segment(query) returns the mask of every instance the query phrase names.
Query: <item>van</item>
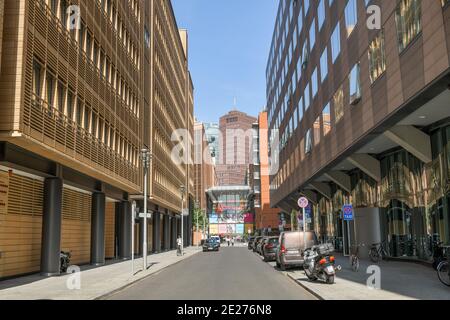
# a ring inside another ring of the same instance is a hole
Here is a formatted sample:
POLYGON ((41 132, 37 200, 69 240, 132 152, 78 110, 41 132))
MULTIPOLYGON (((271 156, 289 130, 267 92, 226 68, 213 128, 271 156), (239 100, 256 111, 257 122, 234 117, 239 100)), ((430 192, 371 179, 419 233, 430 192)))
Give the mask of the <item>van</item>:
MULTIPOLYGON (((284 271, 288 267, 302 267, 304 262, 303 254, 305 250, 304 241, 304 233, 299 231, 293 232, 282 232, 279 237, 279 241, 276 254, 276 263, 277 267, 284 271)), ((312 231, 307 231, 306 234, 306 249, 309 249, 318 244, 318 240, 316 234, 312 231)))

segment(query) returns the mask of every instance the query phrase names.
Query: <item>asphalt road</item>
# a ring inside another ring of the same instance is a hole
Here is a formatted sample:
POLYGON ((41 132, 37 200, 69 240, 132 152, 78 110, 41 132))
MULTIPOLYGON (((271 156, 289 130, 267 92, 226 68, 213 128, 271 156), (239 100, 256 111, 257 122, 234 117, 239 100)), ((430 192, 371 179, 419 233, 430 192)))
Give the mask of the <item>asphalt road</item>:
POLYGON ((179 263, 165 269, 109 297, 113 300, 308 300, 316 298, 309 293, 282 273, 276 270, 268 264, 263 262, 257 255, 245 248, 239 247, 230 248, 222 247, 219 252, 200 253, 179 263))

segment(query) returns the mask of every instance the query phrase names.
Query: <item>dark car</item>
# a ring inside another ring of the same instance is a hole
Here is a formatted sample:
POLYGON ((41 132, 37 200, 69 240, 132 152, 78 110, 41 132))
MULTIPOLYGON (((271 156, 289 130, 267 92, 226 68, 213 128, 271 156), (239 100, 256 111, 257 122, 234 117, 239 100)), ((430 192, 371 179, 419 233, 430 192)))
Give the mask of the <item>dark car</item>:
POLYGON ((259 242, 256 249, 256 252, 261 255, 263 254, 263 250, 262 252, 264 245, 265 245, 268 238, 269 237, 263 237, 259 242))
POLYGON ((252 248, 253 242, 255 238, 256 237, 249 237, 248 242, 248 249, 251 250, 252 248))
POLYGON ((257 247, 259 244, 263 239, 263 237, 261 236, 257 236, 259 237, 256 237, 254 241, 252 246, 253 252, 257 252, 257 247))
POLYGON ((318 240, 315 232, 306 232, 306 247, 304 244, 304 239, 303 232, 297 231, 293 232, 284 232, 280 234, 279 241, 276 254, 276 264, 280 269, 284 271, 288 267, 299 267, 303 266, 304 260, 303 254, 305 250, 305 248, 308 249, 318 244, 318 240))
POLYGON ((220 244, 219 243, 216 239, 210 239, 212 238, 208 239, 207 239, 203 245, 203 252, 214 251, 219 251, 220 244))
POLYGON ((264 257, 264 261, 268 262, 271 261, 275 261, 276 259, 276 254, 277 248, 279 241, 279 237, 269 237, 265 240, 265 244, 262 249, 262 256, 264 257))

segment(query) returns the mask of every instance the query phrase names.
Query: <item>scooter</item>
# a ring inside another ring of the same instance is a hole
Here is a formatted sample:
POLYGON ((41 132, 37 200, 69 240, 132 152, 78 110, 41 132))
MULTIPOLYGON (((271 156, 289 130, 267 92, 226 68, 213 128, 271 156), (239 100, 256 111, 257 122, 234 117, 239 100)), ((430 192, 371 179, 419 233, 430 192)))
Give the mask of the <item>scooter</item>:
POLYGON ((306 250, 304 254, 304 270, 306 275, 310 281, 322 280, 328 284, 334 284, 335 280, 336 270, 340 270, 342 268, 339 266, 335 267, 335 257, 331 255, 334 251, 334 248, 332 244, 323 244, 325 245, 314 246, 310 249, 306 250))
POLYGON ((69 252, 60 251, 60 273, 63 274, 67 272, 70 263, 71 253, 69 252))

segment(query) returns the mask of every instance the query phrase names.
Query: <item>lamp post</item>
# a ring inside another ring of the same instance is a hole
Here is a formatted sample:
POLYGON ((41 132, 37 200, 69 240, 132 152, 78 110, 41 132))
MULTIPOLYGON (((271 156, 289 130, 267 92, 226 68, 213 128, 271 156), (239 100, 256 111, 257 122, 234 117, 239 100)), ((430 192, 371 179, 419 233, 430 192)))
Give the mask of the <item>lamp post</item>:
POLYGON ((180 187, 181 199, 181 256, 185 255, 184 254, 184 214, 184 196, 186 188, 184 185, 181 185, 180 187))
POLYGON ((141 155, 143 164, 144 172, 144 216, 143 221, 144 225, 143 232, 143 242, 142 246, 143 250, 143 270, 145 271, 147 268, 147 212, 147 203, 148 199, 147 194, 148 174, 148 170, 152 156, 149 150, 147 149, 142 149, 141 151, 141 155))
POLYGON ((195 202, 195 207, 196 207, 195 211, 196 217, 196 226, 197 242, 197 248, 199 245, 198 237, 199 231, 199 224, 198 220, 199 216, 199 202, 197 199, 195 202))

